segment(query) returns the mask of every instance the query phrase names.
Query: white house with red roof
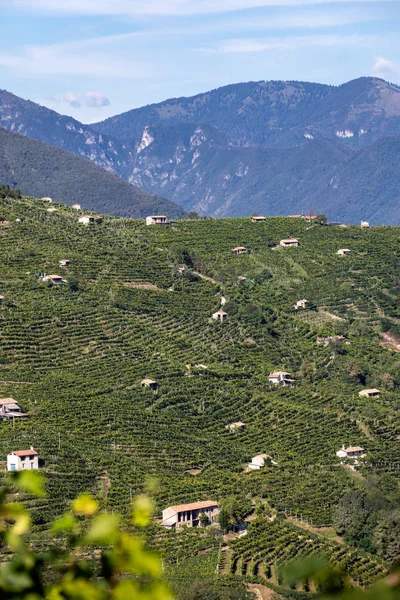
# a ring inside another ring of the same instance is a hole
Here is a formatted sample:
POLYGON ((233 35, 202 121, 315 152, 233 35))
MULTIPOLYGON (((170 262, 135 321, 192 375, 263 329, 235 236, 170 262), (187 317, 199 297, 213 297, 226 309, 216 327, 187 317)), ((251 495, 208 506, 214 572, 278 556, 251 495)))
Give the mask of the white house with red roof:
POLYGON ((7 455, 7 470, 10 471, 35 470, 39 469, 39 457, 37 452, 32 447, 28 450, 21 450, 13 451, 7 455))
POLYGON ((184 526, 194 527, 202 525, 201 515, 204 514, 208 523, 211 523, 217 515, 219 511, 217 502, 205 500, 192 503, 171 506, 165 509, 162 514, 163 518, 162 523, 163 527, 171 528, 175 527, 178 528, 184 526))

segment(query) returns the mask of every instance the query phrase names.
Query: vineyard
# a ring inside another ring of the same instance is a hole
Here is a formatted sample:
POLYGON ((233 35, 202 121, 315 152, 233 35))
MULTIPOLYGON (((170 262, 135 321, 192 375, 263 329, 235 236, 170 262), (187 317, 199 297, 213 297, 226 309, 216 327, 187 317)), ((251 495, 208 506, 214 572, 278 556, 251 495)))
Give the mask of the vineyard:
POLYGON ((400 355, 381 345, 382 327, 396 335, 400 325, 400 228, 378 227, 367 230, 311 225, 304 220, 275 217, 256 224, 249 219, 185 220, 163 227, 148 227, 140 221, 107 217, 86 227, 78 222, 76 211, 58 203, 50 214, 46 202, 30 198, 1 200, 0 214, 0 332, 0 394, 15 399, 30 419, 0 422, 0 466, 4 475, 8 452, 33 446, 39 453, 48 493, 46 499, 28 499, 33 512, 36 543, 44 541, 49 520, 68 508, 70 500, 83 490, 94 493, 104 509, 129 513, 130 499, 142 491, 149 475, 157 481, 155 521, 148 542, 163 551, 166 563, 176 570, 186 555, 213 574, 220 559, 220 537, 197 532, 167 533, 156 523, 167 505, 245 494, 252 503, 267 502, 279 517, 273 522, 257 518, 245 536, 233 542, 226 576, 261 578, 279 585, 279 566, 292 557, 322 552, 334 563, 348 565, 353 582, 365 586, 385 571, 386 566, 370 556, 303 531, 286 520, 297 515, 317 527, 331 527, 334 509, 345 491, 356 488, 360 479, 372 473, 399 474, 400 355), (341 464, 335 453, 343 445, 361 445, 368 454, 356 471, 341 464), (282 388, 268 385, 268 374, 274 370, 289 371, 295 386, 282 388), (272 457, 263 469, 248 474, 245 467, 254 455, 262 453, 272 457), (366 386, 381 389, 380 399, 360 398, 358 392, 366 386), (343 336, 345 343, 317 345, 317 336, 343 336), (60 275, 67 283, 56 286, 42 280, 48 273, 60 275), (223 323, 210 319, 222 304, 229 318, 223 323), (278 248, 280 239, 298 238, 298 248, 278 248), (238 421, 246 423, 245 431, 230 432, 225 425, 238 421), (140 386, 146 377, 158 382, 156 391, 140 386), (293 311, 295 301, 309 299, 308 309, 293 311), (231 248, 244 245, 248 253, 234 256, 231 248), (352 250, 345 256, 336 255, 339 247, 352 250))

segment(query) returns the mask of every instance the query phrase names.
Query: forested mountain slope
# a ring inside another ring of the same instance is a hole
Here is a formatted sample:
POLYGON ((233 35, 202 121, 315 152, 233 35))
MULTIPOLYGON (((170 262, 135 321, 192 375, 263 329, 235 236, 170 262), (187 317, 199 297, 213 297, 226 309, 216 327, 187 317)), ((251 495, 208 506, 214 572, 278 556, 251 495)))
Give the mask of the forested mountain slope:
POLYGON ((0 216, 0 294, 6 297, 0 307, 0 394, 15 398, 30 417, 27 421, 0 422, 0 459, 4 462, 8 451, 34 446, 42 459, 49 499, 32 501, 36 539, 44 543, 47 521, 68 507, 69 500, 84 490, 94 493, 104 508, 129 513, 129 498, 142 491, 147 476, 157 477, 156 520, 165 506, 207 498, 227 502, 231 497, 258 516, 245 537, 229 543, 229 551, 219 552, 221 540, 214 528, 175 533, 162 530, 156 524, 147 532, 149 543, 161 549, 175 583, 204 571, 214 576, 219 562, 221 576, 257 576, 267 585, 278 585, 278 568, 296 553, 298 557, 322 551, 333 564, 345 566, 355 584, 366 585, 384 573, 394 559, 396 530, 388 526, 398 493, 400 372, 400 354, 381 345, 399 336, 399 302, 400 228, 377 227, 367 230, 321 226, 300 219, 272 218, 256 225, 248 219, 178 221, 175 226, 149 227, 139 221, 106 217, 102 223, 83 227, 72 209, 58 203, 58 212, 49 215, 45 201, 27 199, 2 201, 0 216), (343 511, 353 525, 351 541, 339 544, 332 529, 330 539, 304 529, 303 519, 315 526, 341 527, 343 511), (358 518, 360 501, 366 513, 368 491, 376 488, 384 500, 375 525, 367 530, 358 518), (365 447, 366 456, 354 470, 335 456, 342 444, 365 447), (268 373, 276 369, 291 372, 296 386, 284 388, 268 385, 268 373), (272 457, 261 471, 245 472, 247 463, 260 452, 272 457), (68 283, 55 288, 41 281, 43 273, 59 273, 68 283), (222 324, 209 318, 220 306, 223 295, 228 320, 222 324), (359 397, 360 390, 376 386, 382 391, 378 400, 359 397), (280 239, 296 236, 299 248, 277 248, 280 239), (147 376, 159 382, 157 392, 141 388, 141 380, 147 376), (240 420, 246 424, 245 432, 232 434, 224 426, 240 420), (345 492, 355 495, 350 508, 340 509, 345 492), (307 297, 310 309, 295 311, 294 302, 307 297), (343 335, 345 339, 317 343, 318 336, 343 335), (235 257, 231 249, 242 244, 249 252, 235 257), (346 257, 336 255, 339 248, 352 250, 346 257), (379 544, 375 526, 387 537, 379 544), (61 259, 71 260, 67 268, 58 266, 61 259))
POLYGON ((25 193, 29 192, 41 197, 49 196, 55 200, 70 204, 79 203, 85 208, 104 213, 142 218, 150 214, 167 214, 170 218, 182 216, 184 212, 180 207, 163 197, 151 194, 128 183, 116 175, 105 170, 90 161, 44 143, 0 128, 0 181, 11 186, 18 187, 25 193))

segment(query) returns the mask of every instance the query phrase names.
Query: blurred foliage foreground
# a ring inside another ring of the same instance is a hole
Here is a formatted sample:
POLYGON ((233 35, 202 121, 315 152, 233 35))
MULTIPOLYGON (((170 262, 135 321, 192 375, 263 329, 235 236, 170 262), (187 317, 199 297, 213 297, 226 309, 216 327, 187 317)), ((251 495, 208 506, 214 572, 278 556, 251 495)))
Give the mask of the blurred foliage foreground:
MULTIPOLYGON (((172 600, 172 596, 163 578, 162 562, 158 556, 145 548, 139 532, 150 523, 152 504, 149 496, 138 496, 132 504, 132 526, 134 535, 121 531, 119 515, 100 513, 97 501, 89 494, 82 494, 72 502, 71 510, 53 523, 49 535, 49 546, 44 551, 34 552, 29 543, 30 517, 22 503, 9 501, 17 496, 16 489, 41 497, 45 495, 42 476, 33 472, 23 471, 11 475, 8 486, 3 486, 0 493, 0 600, 7 600, 104 600, 172 600), (96 568, 87 559, 94 547, 98 549, 96 568)), ((285 582, 294 590, 298 582, 313 581, 322 594, 277 593, 273 598, 334 598, 338 600, 400 600, 400 569, 394 570, 390 575, 367 590, 353 588, 346 574, 332 568, 320 557, 312 557, 305 560, 286 565, 284 576, 285 582)), ((219 597, 218 590, 195 585, 187 591, 192 600, 210 600, 219 597)))

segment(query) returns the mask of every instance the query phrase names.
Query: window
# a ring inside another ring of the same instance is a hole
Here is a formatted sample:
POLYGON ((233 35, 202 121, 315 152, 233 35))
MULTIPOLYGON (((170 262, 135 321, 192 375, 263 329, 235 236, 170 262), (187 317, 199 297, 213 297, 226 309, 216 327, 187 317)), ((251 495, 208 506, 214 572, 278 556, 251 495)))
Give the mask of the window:
POLYGON ((34 462, 31 462, 31 469, 34 469, 34 462))
POLYGON ((10 466, 10 470, 13 471, 17 470, 16 469, 16 465, 15 464, 11 464, 10 466))

